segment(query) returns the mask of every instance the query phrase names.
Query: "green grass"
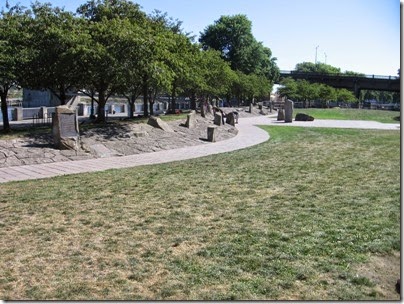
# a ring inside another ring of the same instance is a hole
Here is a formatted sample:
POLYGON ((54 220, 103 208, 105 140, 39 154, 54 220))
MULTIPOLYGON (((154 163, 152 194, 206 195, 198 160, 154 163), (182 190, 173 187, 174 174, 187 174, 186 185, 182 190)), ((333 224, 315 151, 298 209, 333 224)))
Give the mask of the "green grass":
POLYGON ((373 110, 361 109, 346 109, 342 108, 322 109, 299 109, 295 108, 295 113, 304 113, 312 116, 316 119, 326 119, 349 120, 365 120, 376 121, 384 123, 400 123, 400 112, 396 111, 373 110))
POLYGON ((272 136, 268 142, 243 150, 192 160, 152 166, 60 177, 43 180, 7 183, 0 186, 0 299, 132 300, 141 299, 232 300, 253 299, 257 300, 290 299, 313 300, 365 300, 386 299, 371 279, 357 273, 358 266, 366 264, 372 255, 389 255, 400 250, 400 131, 341 130, 271 126, 263 128, 272 136))

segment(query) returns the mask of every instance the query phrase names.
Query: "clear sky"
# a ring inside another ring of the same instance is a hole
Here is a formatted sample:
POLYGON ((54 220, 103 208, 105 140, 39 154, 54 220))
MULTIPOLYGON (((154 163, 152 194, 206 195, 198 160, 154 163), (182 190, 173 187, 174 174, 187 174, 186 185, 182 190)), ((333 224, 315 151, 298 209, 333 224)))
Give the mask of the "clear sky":
MULTIPOLYGON (((198 37, 200 32, 223 15, 245 14, 252 23, 252 31, 256 39, 272 50, 273 56, 277 58, 277 64, 281 70, 291 70, 299 63, 307 61, 311 62, 315 61, 317 45, 317 60, 345 70, 368 74, 396 76, 400 65, 400 0, 394 0, 132 0, 141 6, 143 11, 150 13, 156 9, 166 13, 170 16, 183 22, 184 31, 191 32, 198 37)), ((86 2, 85 0, 40 0, 40 2, 49 2, 56 6, 64 7, 68 10, 75 11, 78 6, 86 2)), ((31 0, 9 0, 10 5, 18 3, 25 6, 30 6, 31 0)), ((0 8, 2 4, 6 0, 0 0, 0 8)))

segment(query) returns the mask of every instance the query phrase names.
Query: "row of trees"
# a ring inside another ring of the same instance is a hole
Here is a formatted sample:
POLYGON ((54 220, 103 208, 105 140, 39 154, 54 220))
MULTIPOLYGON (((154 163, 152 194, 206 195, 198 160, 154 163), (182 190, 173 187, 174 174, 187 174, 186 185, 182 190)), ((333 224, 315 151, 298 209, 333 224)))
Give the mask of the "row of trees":
POLYGON ((287 96, 289 98, 296 101, 303 101, 303 107, 311 107, 311 102, 315 100, 320 100, 323 104, 324 107, 327 107, 330 101, 351 102, 356 102, 357 100, 353 93, 346 89, 337 89, 327 85, 319 83, 311 83, 305 80, 295 80, 291 78, 287 78, 282 81, 282 86, 278 90, 279 95, 283 97, 287 96))
MULTIPOLYGON (((311 107, 311 101, 318 100, 322 101, 323 105, 327 106, 330 101, 354 102, 358 101, 352 91, 345 89, 336 89, 327 85, 319 83, 311 83, 305 80, 295 80, 291 78, 286 78, 281 81, 281 86, 278 90, 278 92, 282 97, 286 96, 291 99, 303 102, 303 107, 311 107)), ((341 73, 340 69, 324 63, 318 63, 304 62, 296 65, 295 70, 297 72, 312 73, 324 73, 328 74, 335 73, 341 73)), ((354 72, 346 72, 351 74, 354 72)))
POLYGON ((180 94, 191 97, 191 107, 195 109, 197 98, 208 99, 214 97, 236 97, 240 100, 258 98, 270 95, 273 83, 279 72, 270 50, 255 40, 251 32, 251 22, 243 15, 223 17, 207 28, 201 35, 200 43, 194 42, 194 38, 181 30, 181 22, 157 11, 147 16, 138 5, 126 0, 91 0, 77 8, 76 14, 50 4, 34 3, 29 9, 18 6, 3 8, 0 18, 0 93, 4 130, 9 131, 6 98, 11 87, 18 86, 36 89, 48 89, 60 99, 61 104, 65 104, 71 94, 80 91, 90 96, 98 103, 97 121, 105 121, 105 105, 111 95, 122 95, 127 97, 132 115, 135 101, 142 94, 145 116, 152 114, 154 100, 158 94, 170 93, 172 102, 171 109, 175 110, 175 97, 180 94))
MULTIPOLYGON (((294 80, 291 78, 286 78, 281 81, 281 86, 278 90, 278 92, 282 97, 286 96, 291 99, 303 102, 303 107, 310 107, 313 100, 321 100, 324 106, 328 105, 329 101, 349 102, 358 102, 366 100, 379 100, 387 103, 394 102, 400 102, 400 93, 391 92, 368 90, 362 90, 358 101, 353 92, 346 89, 336 89, 328 85, 317 83, 311 83, 305 80, 294 80)), ((305 62, 296 64, 295 72, 312 73, 341 74, 361 76, 366 76, 363 74, 351 71, 342 72, 341 69, 324 63, 318 63, 305 62)))

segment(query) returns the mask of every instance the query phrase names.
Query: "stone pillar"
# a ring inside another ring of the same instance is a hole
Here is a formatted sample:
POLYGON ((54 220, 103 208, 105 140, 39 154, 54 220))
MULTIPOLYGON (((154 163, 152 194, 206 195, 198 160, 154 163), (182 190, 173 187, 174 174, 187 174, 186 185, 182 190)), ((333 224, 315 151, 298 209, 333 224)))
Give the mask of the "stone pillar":
POLYGON ((291 123, 293 118, 293 101, 288 99, 285 102, 285 123, 291 123))
POLYGON ((204 102, 201 102, 201 115, 202 117, 206 117, 205 112, 205 106, 204 102))
POLYGON ((226 115, 226 123, 231 125, 234 126, 235 126, 235 122, 234 113, 232 112, 228 113, 226 115))
POLYGON ((23 119, 23 108, 21 107, 18 107, 14 108, 14 109, 12 113, 12 120, 17 121, 22 121, 23 119))
POLYGON ((207 105, 207 113, 212 114, 213 114, 213 109, 211 104, 209 102, 207 105))
POLYGON ((186 127, 190 129, 195 127, 196 123, 196 117, 195 117, 196 115, 194 110, 192 111, 187 116, 187 120, 185 124, 186 127))
POLYGON ((39 116, 39 118, 43 119, 47 119, 48 117, 48 111, 47 107, 40 107, 39 116))
POLYGON ((216 140, 216 131, 217 127, 215 126, 208 126, 207 131, 207 135, 209 143, 210 142, 215 142, 216 140))
POLYGON ((121 111, 123 114, 127 114, 128 112, 128 104, 124 104, 122 105, 121 106, 121 111))
POLYGON ((216 112, 214 116, 214 124, 220 126, 222 125, 222 114, 220 112, 216 112))
POLYGON ((277 121, 281 121, 285 119, 284 110, 282 108, 278 108, 278 112, 277 121))
POLYGON ((79 130, 77 116, 76 111, 69 109, 66 105, 55 107, 55 112, 53 117, 52 126, 52 131, 55 145, 57 149, 64 150, 79 150, 79 130))
POLYGON ((88 111, 87 104, 85 103, 79 103, 77 107, 78 110, 77 115, 80 116, 88 116, 88 111))

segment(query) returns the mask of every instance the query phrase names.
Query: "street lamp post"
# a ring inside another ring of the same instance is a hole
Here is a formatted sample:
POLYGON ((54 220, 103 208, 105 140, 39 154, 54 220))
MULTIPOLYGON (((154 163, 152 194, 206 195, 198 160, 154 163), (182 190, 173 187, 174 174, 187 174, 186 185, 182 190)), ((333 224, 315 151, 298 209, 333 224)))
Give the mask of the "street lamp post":
POLYGON ((315 54, 315 64, 317 64, 317 50, 319 46, 318 44, 315 49, 316 49, 315 54))

